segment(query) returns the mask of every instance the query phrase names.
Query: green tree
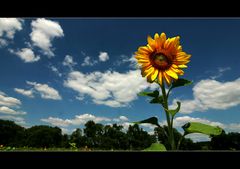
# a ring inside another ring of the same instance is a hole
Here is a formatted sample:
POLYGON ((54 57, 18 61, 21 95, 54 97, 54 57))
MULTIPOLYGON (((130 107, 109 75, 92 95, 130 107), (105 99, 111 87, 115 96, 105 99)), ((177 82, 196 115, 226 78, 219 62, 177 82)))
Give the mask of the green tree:
POLYGON ((61 129, 57 127, 53 127, 42 125, 38 126, 34 126, 26 130, 27 137, 26 140, 28 146, 33 147, 43 148, 44 147, 48 148, 51 147, 59 147, 61 146, 62 138, 61 129))
POLYGON ((86 145, 86 140, 83 136, 82 134, 82 130, 79 128, 78 128, 71 134, 70 138, 70 142, 75 143, 76 143, 76 145, 78 148, 83 147, 86 145))
POLYGON ((105 127, 101 124, 97 123, 97 124, 93 121, 89 121, 85 124, 84 133, 84 138, 86 141, 86 145, 90 148, 100 148, 103 132, 103 127, 105 127))
POLYGON ((223 132, 221 135, 215 136, 211 138, 210 144, 210 148, 213 150, 240 150, 240 133, 237 133, 233 132, 227 133, 223 132))
POLYGON ((133 150, 142 150, 148 147, 154 142, 154 138, 141 128, 140 128, 138 124, 136 124, 132 125, 134 126, 130 125, 127 131, 128 144, 130 149, 133 150))
POLYGON ((6 120, 0 120, 0 145, 9 146, 13 146, 18 147, 23 145, 24 143, 24 133, 25 129, 22 127, 16 124, 12 121, 6 120))
POLYGON ((111 125, 107 125, 104 127, 104 131, 101 140, 102 138, 102 142, 101 147, 104 149, 124 150, 128 149, 128 143, 126 133, 122 132, 123 126, 115 124, 111 125))

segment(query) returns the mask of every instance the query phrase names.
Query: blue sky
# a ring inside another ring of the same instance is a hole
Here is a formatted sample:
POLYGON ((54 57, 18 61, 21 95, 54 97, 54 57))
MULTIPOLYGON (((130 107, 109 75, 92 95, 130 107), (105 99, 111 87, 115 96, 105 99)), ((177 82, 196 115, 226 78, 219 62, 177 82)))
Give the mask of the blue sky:
MULTIPOLYGON (((158 117, 161 124, 165 124, 165 116, 160 106, 149 104, 147 98, 136 96, 139 91, 154 89, 158 86, 149 84, 142 78, 133 56, 138 47, 146 44, 148 35, 152 36, 156 33, 166 32, 167 37, 179 36, 184 51, 193 56, 183 77, 193 81, 193 85, 177 89, 171 94, 170 102, 174 108, 174 103, 179 99, 182 103, 181 112, 176 116, 175 125, 181 132, 181 126, 189 121, 197 121, 213 125, 218 125, 228 131, 240 132, 240 83, 239 72, 240 59, 239 55, 240 19, 224 19, 164 18, 77 18, 73 19, 67 18, 0 18, 0 119, 8 119, 27 127, 40 124, 58 126, 66 133, 70 133, 76 128, 82 128, 86 121, 91 120, 104 124, 118 123, 126 127, 132 122, 154 116, 158 117)), ((207 140, 201 135, 191 135, 194 140, 207 140)), ((142 127, 152 133, 153 126, 147 125, 142 127)))

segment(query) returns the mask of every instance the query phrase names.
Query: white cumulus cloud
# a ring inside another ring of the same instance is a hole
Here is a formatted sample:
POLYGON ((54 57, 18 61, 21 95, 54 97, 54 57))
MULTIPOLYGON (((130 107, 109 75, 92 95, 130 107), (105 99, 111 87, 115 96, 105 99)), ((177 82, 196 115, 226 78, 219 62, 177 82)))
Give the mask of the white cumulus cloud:
POLYGON ((30 63, 39 61, 40 60, 40 56, 34 54, 33 50, 29 48, 22 48, 21 50, 15 51, 11 49, 9 49, 10 53, 12 53, 16 55, 22 60, 26 63, 30 63))
POLYGON ((24 112, 16 111, 8 107, 4 106, 0 106, 0 113, 2 113, 12 115, 24 115, 28 113, 24 112))
POLYGON ((25 119, 21 117, 11 116, 13 115, 0 115, 0 119, 9 120, 13 121, 18 124, 22 125, 26 124, 25 119))
POLYGON ((103 104, 112 107, 119 107, 126 106, 133 100, 137 99, 137 94, 142 91, 150 87, 155 88, 157 85, 147 83, 146 79, 141 76, 140 70, 132 70, 125 73, 121 73, 113 71, 107 71, 103 73, 98 71, 84 74, 84 73, 77 71, 73 71, 69 73, 67 78, 64 82, 64 86, 72 89, 78 92, 80 96, 87 95, 91 97, 93 102, 97 104, 103 104))
POLYGON ((32 98, 34 98, 33 91, 34 90, 26 90, 18 88, 14 88, 14 91, 25 96, 32 98))
POLYGON ((49 57, 53 57, 54 55, 52 47, 52 42, 54 38, 63 37, 64 35, 63 30, 58 22, 45 19, 46 18, 39 18, 34 21, 33 20, 31 24, 32 28, 32 31, 30 35, 32 41, 34 46, 36 46, 42 49, 43 53, 49 57))
POLYGON ((228 108, 240 105, 240 78, 236 79, 236 80, 228 82, 221 82, 211 79, 202 80, 196 84, 193 88, 193 97, 195 97, 191 100, 183 100, 175 99, 174 98, 172 108, 174 104, 176 108, 176 101, 179 101, 178 100, 182 103, 180 112, 185 114, 194 112, 195 111, 199 111, 201 112, 206 111, 210 109, 215 109, 224 110, 228 108))
POLYGON ((11 97, 7 96, 5 93, 0 91, 0 105, 11 107, 17 107, 21 105, 21 101, 18 99, 11 97))
POLYGON ((107 52, 100 52, 99 55, 99 59, 101 62, 105 62, 105 61, 109 60, 109 56, 107 52))
POLYGON ((32 85, 34 89, 34 90, 40 94, 42 98, 47 99, 57 100, 61 100, 62 98, 57 90, 51 87, 46 84, 42 84, 34 82, 27 81, 28 86, 29 85, 32 85))
POLYGON ((22 30, 22 24, 23 20, 22 19, 12 18, 0 18, 0 46, 6 46, 8 44, 8 40, 11 39, 13 39, 16 32, 22 30))
POLYGON ((42 119, 40 120, 51 124, 55 126, 57 126, 66 127, 70 125, 74 125, 78 126, 79 125, 83 125, 90 120, 95 121, 93 122, 99 123, 105 121, 110 121, 112 120, 106 117, 98 117, 91 114, 83 114, 81 115, 76 115, 75 118, 71 119, 62 119, 55 117, 50 117, 46 119, 42 119))

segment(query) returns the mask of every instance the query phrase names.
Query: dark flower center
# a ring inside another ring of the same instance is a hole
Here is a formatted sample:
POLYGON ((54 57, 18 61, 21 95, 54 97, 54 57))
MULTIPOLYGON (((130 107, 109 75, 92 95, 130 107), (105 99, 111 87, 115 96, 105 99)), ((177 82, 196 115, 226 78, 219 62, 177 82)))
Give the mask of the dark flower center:
POLYGON ((165 54, 159 53, 155 53, 157 54, 153 54, 151 58, 153 66, 159 69, 164 70, 169 68, 171 64, 171 63, 167 57, 168 56, 163 55, 165 54))

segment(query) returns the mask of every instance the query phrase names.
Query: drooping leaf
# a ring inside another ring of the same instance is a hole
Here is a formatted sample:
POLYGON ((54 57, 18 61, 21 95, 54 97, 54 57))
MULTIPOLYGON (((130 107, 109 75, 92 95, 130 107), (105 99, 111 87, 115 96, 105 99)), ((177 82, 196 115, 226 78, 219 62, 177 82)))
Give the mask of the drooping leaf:
POLYGON ((195 133, 200 133, 205 134, 210 136, 215 135, 213 136, 219 135, 221 134, 223 130, 219 127, 217 126, 213 126, 205 124, 204 124, 197 122, 189 122, 182 126, 182 127, 184 130, 186 134, 195 133))
POLYGON ((158 96, 160 97, 156 97, 152 99, 149 103, 154 104, 162 104, 163 102, 163 96, 158 96))
POLYGON ((158 119, 156 117, 152 117, 138 122, 134 122, 135 124, 139 124, 146 123, 152 124, 157 126, 160 127, 159 123, 158 125, 158 119))
POLYGON ((141 92, 137 94, 140 96, 144 96, 157 97, 159 96, 159 92, 160 91, 156 90, 152 92, 141 92))
POLYGON ((159 143, 152 143, 151 146, 143 150, 146 151, 166 151, 166 148, 163 144, 159 143))
POLYGON ((179 78, 179 79, 172 83, 171 89, 178 87, 185 86, 192 84, 192 81, 186 80, 188 79, 179 78))
POLYGON ((177 101, 177 103, 178 107, 176 109, 172 110, 165 110, 169 113, 174 117, 175 116, 177 112, 179 112, 181 105, 181 103, 177 101))

